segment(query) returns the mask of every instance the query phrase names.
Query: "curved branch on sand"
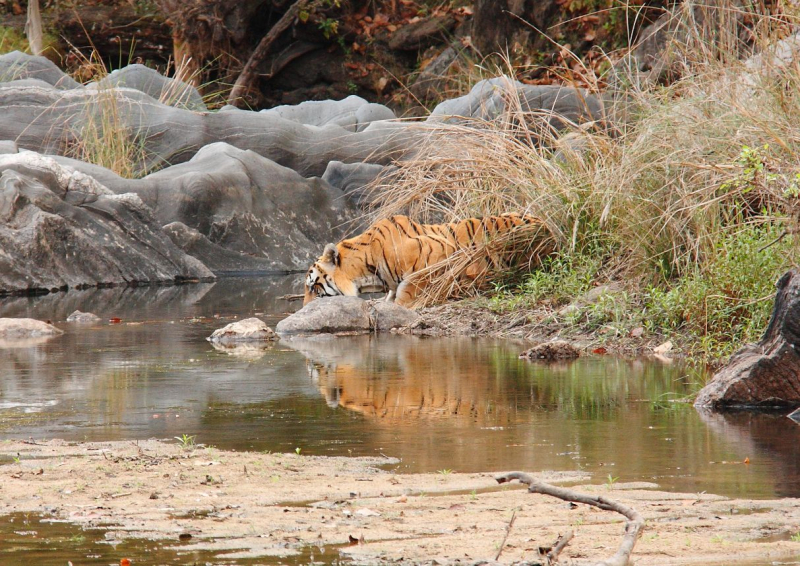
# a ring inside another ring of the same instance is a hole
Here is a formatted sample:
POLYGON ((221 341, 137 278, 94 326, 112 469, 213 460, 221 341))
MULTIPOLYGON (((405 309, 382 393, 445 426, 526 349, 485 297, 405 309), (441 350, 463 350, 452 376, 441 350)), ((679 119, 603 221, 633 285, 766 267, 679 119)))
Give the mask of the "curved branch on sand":
POLYGON ((498 483, 506 483, 516 479, 527 485, 529 493, 538 493, 555 497, 565 501, 585 504, 609 511, 613 511, 622 514, 628 519, 623 540, 618 550, 611 558, 594 563, 598 566, 627 566, 630 560, 630 556, 645 524, 644 518, 637 510, 601 496, 590 496, 568 489, 554 486, 541 481, 528 474, 521 472, 511 472, 494 477, 498 483))

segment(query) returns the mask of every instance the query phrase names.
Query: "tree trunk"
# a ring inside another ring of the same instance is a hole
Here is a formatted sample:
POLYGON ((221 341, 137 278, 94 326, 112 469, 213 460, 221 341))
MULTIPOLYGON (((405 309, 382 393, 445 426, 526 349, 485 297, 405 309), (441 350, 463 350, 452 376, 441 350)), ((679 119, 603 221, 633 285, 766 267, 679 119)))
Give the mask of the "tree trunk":
POLYGON ((551 40, 546 36, 552 33, 551 27, 560 13, 560 5, 554 0, 475 0, 472 36, 473 44, 484 57, 494 53, 506 53, 522 47, 528 50, 552 50, 551 40))
POLYGON ((43 31, 42 20, 39 3, 39 0, 28 0, 27 20, 25 27, 25 31, 31 51, 35 55, 41 55, 43 51, 43 31))
POLYGON ((778 288, 771 320, 763 337, 759 343, 746 346, 733 355, 730 360, 699 393, 695 405, 718 409, 729 407, 800 407, 800 271, 795 269, 786 273, 777 283, 778 288))

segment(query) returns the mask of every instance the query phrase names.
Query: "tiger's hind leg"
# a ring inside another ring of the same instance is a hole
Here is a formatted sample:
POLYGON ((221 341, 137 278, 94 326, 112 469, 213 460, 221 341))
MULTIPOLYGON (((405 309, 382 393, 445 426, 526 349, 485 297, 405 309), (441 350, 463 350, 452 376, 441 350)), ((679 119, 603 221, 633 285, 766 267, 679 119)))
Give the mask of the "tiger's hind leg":
POLYGON ((420 293, 426 286, 426 281, 415 281, 412 279, 408 279, 401 282, 396 291, 395 303, 408 308, 413 308, 412 305, 415 300, 420 293))

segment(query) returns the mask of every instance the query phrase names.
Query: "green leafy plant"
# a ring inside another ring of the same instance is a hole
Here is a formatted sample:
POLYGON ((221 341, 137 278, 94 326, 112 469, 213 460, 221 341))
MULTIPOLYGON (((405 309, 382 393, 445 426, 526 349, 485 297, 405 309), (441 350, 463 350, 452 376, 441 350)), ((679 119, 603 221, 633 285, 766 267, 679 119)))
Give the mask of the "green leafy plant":
POLYGON ((184 450, 189 450, 194 449, 195 445, 196 435, 188 435, 184 433, 180 436, 173 437, 178 441, 180 447, 184 450))

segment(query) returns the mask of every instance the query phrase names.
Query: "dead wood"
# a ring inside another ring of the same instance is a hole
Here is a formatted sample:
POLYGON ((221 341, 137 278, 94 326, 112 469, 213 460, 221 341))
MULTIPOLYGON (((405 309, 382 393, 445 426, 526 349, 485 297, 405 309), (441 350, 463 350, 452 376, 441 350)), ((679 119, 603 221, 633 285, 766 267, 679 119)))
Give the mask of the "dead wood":
POLYGON ((554 486, 541 481, 530 475, 522 472, 511 472, 500 475, 495 478, 498 483, 506 483, 516 479, 527 485, 529 493, 538 493, 555 497, 570 502, 587 504, 604 510, 617 512, 625 516, 628 520, 622 542, 618 550, 611 558, 597 562, 594 566, 627 566, 630 561, 630 556, 645 524, 644 518, 637 510, 601 496, 590 496, 568 489, 554 486))
POLYGON ((550 549, 546 553, 546 564, 550 566, 557 563, 558 557, 563 550, 574 536, 574 531, 571 530, 566 533, 558 536, 558 537, 550 549))
POLYGON ((249 58, 233 87, 227 101, 229 105, 239 106, 244 96, 250 89, 258 77, 257 69, 267 56, 273 43, 293 22, 301 10, 305 9, 311 2, 311 0, 297 0, 284 14, 261 40, 249 58))
POLYGON ((514 523, 516 518, 516 509, 512 514, 511 518, 506 528, 506 532, 504 537, 500 545, 497 553, 494 559, 497 561, 502 553, 506 542, 514 523))

